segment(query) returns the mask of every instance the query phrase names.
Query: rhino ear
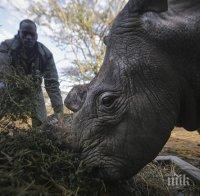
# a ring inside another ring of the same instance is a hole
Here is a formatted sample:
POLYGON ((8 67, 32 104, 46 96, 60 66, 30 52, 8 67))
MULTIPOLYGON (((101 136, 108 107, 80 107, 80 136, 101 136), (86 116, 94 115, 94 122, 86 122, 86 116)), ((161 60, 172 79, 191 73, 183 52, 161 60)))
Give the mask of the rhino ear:
POLYGON ((87 87, 88 85, 86 84, 84 85, 78 85, 73 87, 71 91, 70 91, 65 99, 64 103, 66 107, 74 112, 77 112, 82 106, 83 105, 86 98, 87 92, 87 87))
POLYGON ((164 12, 168 10, 168 0, 129 0, 129 3, 128 1, 130 12, 132 9, 132 12, 144 13, 147 12, 155 12, 159 13, 164 12))

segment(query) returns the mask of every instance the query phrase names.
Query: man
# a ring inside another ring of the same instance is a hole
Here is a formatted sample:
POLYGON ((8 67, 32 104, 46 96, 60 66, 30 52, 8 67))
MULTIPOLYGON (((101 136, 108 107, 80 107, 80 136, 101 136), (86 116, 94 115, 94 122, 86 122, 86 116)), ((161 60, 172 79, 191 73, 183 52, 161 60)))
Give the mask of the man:
POLYGON ((58 76, 53 57, 51 52, 41 43, 37 41, 38 37, 36 24, 32 21, 27 19, 20 22, 18 34, 12 39, 6 40, 0 44, 0 59, 2 64, 2 58, 5 63, 9 64, 9 66, 18 67, 25 75, 37 78, 37 84, 39 88, 35 94, 35 98, 37 98, 37 103, 32 114, 32 126, 35 127, 39 126, 45 121, 47 117, 45 104, 44 99, 41 88, 42 78, 44 78, 44 82, 46 90, 50 98, 54 113, 57 118, 60 125, 62 125, 63 121, 63 104, 61 95, 59 87, 58 76))

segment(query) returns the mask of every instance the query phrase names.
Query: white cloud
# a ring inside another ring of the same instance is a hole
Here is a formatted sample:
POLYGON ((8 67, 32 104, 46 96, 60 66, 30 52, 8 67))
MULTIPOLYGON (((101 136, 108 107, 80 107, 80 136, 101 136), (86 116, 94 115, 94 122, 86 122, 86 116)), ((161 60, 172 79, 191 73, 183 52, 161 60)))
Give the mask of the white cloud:
POLYGON ((28 1, 26 0, 16 0, 18 1, 14 0, 11 0, 12 4, 18 8, 22 9, 26 9, 28 6, 28 1))
POLYGON ((26 9, 28 6, 29 1, 25 0, 16 0, 18 1, 14 0, 1 0, 0 5, 1 6, 7 9, 13 9, 13 6, 17 7, 15 8, 26 9))
POLYGON ((8 19, 7 24, 13 26, 11 25, 15 25, 15 21, 13 20, 9 20, 8 19))
POLYGON ((6 40, 4 39, 9 39, 13 37, 13 34, 8 31, 4 30, 6 29, 1 29, 0 34, 0 42, 6 40))

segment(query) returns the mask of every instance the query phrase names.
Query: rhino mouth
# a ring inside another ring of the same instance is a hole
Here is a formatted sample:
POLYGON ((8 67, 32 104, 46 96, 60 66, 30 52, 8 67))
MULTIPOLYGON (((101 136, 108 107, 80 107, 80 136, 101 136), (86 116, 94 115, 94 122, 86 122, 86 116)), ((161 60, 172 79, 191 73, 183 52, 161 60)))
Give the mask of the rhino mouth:
POLYGON ((91 176, 95 178, 99 178, 106 182, 110 182, 122 180, 129 179, 135 174, 138 172, 134 172, 134 170, 131 163, 128 163, 128 160, 127 160, 123 158, 115 157, 100 156, 96 154, 91 154, 86 157, 83 158, 83 155, 82 158, 82 166, 88 170, 91 176))
POLYGON ((92 177, 97 178, 99 178, 105 181, 106 182, 118 181, 118 180, 122 179, 122 175, 117 168, 111 167, 95 166, 93 168, 92 166, 91 173, 92 177))
POLYGON ((127 180, 134 176, 135 173, 131 173, 130 171, 132 170, 125 168, 119 168, 116 166, 104 165, 97 165, 89 166, 89 165, 85 168, 88 168, 91 176, 94 178, 98 178, 104 181, 105 182, 115 182, 123 180, 127 180))

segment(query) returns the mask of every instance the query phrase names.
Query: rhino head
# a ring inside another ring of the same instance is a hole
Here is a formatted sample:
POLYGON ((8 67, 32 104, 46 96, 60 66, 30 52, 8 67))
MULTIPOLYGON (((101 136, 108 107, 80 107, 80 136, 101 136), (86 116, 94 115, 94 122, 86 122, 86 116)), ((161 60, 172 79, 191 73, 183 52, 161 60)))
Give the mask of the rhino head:
POLYGON ((113 24, 109 34, 104 40, 107 47, 104 61, 97 76, 88 84, 84 86, 75 86, 68 95, 65 100, 65 105, 74 112, 72 125, 74 142, 80 151, 84 167, 92 168, 95 174, 108 181, 129 178, 139 172, 142 168, 156 157, 167 141, 170 136, 171 131, 177 123, 181 123, 187 127, 189 122, 183 122, 184 114, 180 115, 183 92, 181 81, 173 67, 171 62, 169 56, 162 51, 157 43, 150 38, 144 17, 145 13, 158 14, 167 11, 167 0, 130 0, 116 18, 113 24))

